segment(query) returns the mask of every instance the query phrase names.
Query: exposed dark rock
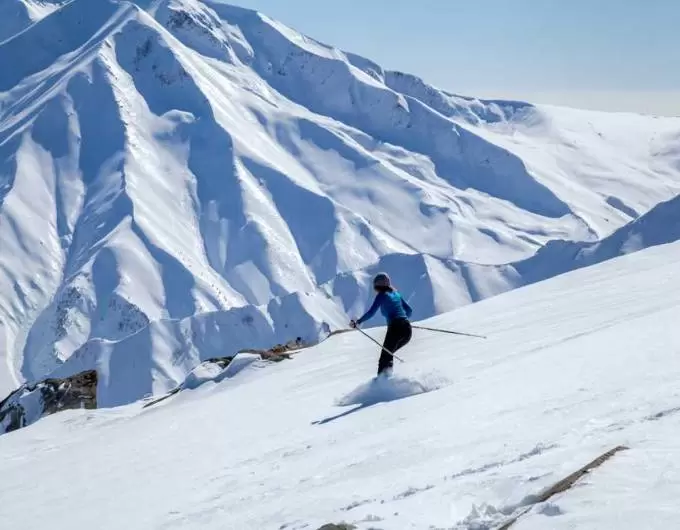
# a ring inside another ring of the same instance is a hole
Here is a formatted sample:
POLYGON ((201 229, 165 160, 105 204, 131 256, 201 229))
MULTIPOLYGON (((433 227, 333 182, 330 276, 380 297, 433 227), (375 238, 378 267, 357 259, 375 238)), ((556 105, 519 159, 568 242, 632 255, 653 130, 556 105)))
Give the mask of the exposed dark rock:
POLYGON ((279 353, 270 351, 266 351, 261 353, 262 359, 273 362, 280 362, 287 359, 291 359, 291 355, 288 353, 282 353, 284 352, 279 353))
POLYGON ((220 368, 224 369, 225 368, 230 364, 234 357, 232 356, 226 356, 228 357, 212 358, 206 360, 201 364, 208 363, 217 364, 220 368))
POLYGON ((338 524, 326 524, 316 530, 356 530, 357 528, 356 526, 349 524, 345 523, 342 523, 338 524))
POLYGON ((36 384, 28 384, 24 385, 12 393, 0 403, 0 435, 26 426, 45 416, 64 410, 85 408, 86 409, 96 409, 97 374, 96 370, 89 370, 64 379, 47 379, 36 384))
POLYGON ((315 345, 305 343, 300 336, 294 340, 292 340, 285 344, 278 344, 267 350, 249 349, 240 350, 238 353, 248 353, 260 355, 264 361, 279 362, 291 358, 293 353, 305 348, 315 345))

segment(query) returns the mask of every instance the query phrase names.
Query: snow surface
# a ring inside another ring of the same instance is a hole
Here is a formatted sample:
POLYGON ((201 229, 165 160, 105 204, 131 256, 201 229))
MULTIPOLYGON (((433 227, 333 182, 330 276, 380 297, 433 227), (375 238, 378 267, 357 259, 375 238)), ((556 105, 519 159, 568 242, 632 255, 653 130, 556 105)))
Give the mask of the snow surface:
POLYGON ((279 364, 251 363, 219 384, 206 383, 144 410, 139 404, 99 411, 67 411, 0 438, 0 520, 10 527, 33 528, 168 529, 315 529, 326 523, 345 521, 364 529, 491 529, 521 507, 532 496, 618 444, 630 447, 581 480, 576 487, 536 506, 516 524, 515 529, 666 529, 680 526, 677 498, 680 493, 680 404, 677 318, 680 311, 680 242, 638 252, 495 297, 427 321, 430 326, 488 334, 488 340, 476 340, 418 330, 402 354, 407 362, 396 366, 394 387, 379 382, 377 390, 369 390, 378 355, 373 344, 357 333, 344 333, 279 364))
POLYGON ((213 1, 5 0, 0 11, 0 73, 0 396, 25 382, 97 367, 108 381, 129 381, 129 388, 105 394, 115 405, 175 387, 206 357, 230 355, 242 347, 268 347, 300 336, 311 342, 342 326, 365 307, 369 276, 380 269, 389 271, 416 309, 416 319, 429 317, 565 270, 561 257, 540 260, 540 273, 515 268, 555 239, 595 243, 680 191, 680 120, 538 107, 521 102, 485 101, 448 94, 406 74, 387 71, 367 59, 324 45, 258 13, 213 1))
POLYGON ((0 5, 0 43, 16 35, 24 30, 34 23, 49 15, 69 0, 4 0, 0 5))
MULTIPOLYGON (((63 377, 94 368, 99 372, 98 404, 107 407, 131 403, 149 395, 161 395, 186 384, 184 376, 205 359, 230 355, 242 350, 254 348, 266 349, 286 330, 294 327, 300 314, 310 313, 323 316, 323 320, 335 321, 342 320, 342 315, 332 300, 318 294, 306 297, 290 296, 278 308, 270 306, 266 310, 250 307, 224 312, 213 312, 178 320, 157 320, 137 333, 116 341, 94 339, 76 351, 68 360, 53 372, 54 377, 63 377)), ((655 207, 649 212, 597 242, 589 243, 554 241, 546 245, 534 256, 516 263, 494 266, 477 267, 455 264, 470 280, 470 285, 484 284, 488 290, 477 289, 474 294, 477 300, 520 286, 534 283, 575 269, 592 265, 651 246, 672 242, 680 239, 680 198, 674 198, 655 207), (494 273, 497 280, 491 283, 494 273)), ((404 292, 417 292, 421 287, 423 270, 419 275, 417 263, 398 271, 394 278, 404 292)), ((422 303, 423 296, 411 299, 414 304, 422 303)), ((318 328, 315 333, 322 336, 325 330, 318 328)), ((370 277, 365 276, 364 283, 370 286, 370 277)))

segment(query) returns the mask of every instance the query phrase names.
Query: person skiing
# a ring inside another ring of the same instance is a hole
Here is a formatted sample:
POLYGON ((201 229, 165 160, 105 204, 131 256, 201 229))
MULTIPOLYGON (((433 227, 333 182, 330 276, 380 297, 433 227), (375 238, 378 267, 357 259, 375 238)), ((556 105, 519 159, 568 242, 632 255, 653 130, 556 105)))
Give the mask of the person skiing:
POLYGON ((372 305, 364 315, 358 319, 350 321, 350 327, 355 328, 372 318, 379 308, 387 321, 388 327, 378 365, 378 375, 391 373, 394 360, 392 354, 407 344, 412 338, 412 329, 409 319, 412 314, 412 309, 397 290, 392 286, 390 278, 386 273, 379 273, 374 278, 373 285, 377 294, 372 305))

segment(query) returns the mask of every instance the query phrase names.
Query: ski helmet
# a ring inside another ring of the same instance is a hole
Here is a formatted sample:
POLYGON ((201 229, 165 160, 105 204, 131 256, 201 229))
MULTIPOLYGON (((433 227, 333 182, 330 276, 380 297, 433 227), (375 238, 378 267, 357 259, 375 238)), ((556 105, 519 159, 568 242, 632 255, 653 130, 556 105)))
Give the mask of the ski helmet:
POLYGON ((391 281, 389 276, 385 273, 380 273, 375 276, 373 283, 374 287, 379 288, 387 288, 391 287, 391 281))

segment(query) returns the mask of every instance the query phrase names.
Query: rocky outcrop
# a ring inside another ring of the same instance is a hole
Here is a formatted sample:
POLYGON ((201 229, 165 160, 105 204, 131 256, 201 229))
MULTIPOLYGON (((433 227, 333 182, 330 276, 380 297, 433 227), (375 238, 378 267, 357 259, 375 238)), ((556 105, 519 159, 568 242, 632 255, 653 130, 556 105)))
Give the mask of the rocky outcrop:
POLYGON ((233 356, 229 356, 227 357, 221 357, 208 359, 203 363, 209 363, 217 365, 220 369, 222 369, 226 368, 233 359, 233 356))
POLYGON ((95 409, 97 405, 97 371, 90 370, 62 379, 47 379, 36 384, 28 384, 24 385, 12 393, 0 403, 0 434, 4 434, 29 425, 43 417, 63 410, 74 409, 95 409))
POLYGON ((238 353, 248 353, 260 355, 264 361, 279 362, 286 359, 290 359, 292 354, 296 353, 301 350, 318 344, 318 342, 310 343, 305 343, 300 336, 293 340, 292 340, 285 344, 278 344, 266 350, 252 349, 244 349, 239 351, 238 353))

